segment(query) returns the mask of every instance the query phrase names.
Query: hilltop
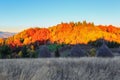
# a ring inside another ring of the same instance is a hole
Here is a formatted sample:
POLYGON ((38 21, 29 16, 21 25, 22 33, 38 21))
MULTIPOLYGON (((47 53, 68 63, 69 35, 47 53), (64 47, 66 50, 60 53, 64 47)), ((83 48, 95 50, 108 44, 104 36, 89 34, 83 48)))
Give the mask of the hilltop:
POLYGON ((20 32, 20 33, 13 35, 15 36, 9 37, 6 41, 6 43, 10 45, 14 46, 18 45, 17 46, 27 45, 32 43, 39 42, 40 44, 44 44, 49 41, 52 43, 56 43, 63 44, 61 43, 68 44, 87 44, 92 41, 95 41, 99 39, 103 38, 108 41, 113 42, 115 42, 120 43, 120 28, 110 25, 109 26, 101 25, 96 25, 93 23, 88 23, 85 21, 81 22, 77 22, 63 23, 57 24, 57 25, 46 28, 38 28, 40 27, 34 28, 30 28, 20 32))

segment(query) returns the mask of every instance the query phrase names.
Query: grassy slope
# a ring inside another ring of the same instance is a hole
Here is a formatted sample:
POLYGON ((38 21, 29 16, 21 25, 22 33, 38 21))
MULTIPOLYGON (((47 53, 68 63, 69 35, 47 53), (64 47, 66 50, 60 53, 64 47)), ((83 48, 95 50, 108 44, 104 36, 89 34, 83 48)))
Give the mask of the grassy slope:
POLYGON ((63 58, 53 59, 55 58, 47 59, 12 59, 0 60, 0 80, 120 80, 120 58, 118 57, 116 58, 71 58, 63 58))

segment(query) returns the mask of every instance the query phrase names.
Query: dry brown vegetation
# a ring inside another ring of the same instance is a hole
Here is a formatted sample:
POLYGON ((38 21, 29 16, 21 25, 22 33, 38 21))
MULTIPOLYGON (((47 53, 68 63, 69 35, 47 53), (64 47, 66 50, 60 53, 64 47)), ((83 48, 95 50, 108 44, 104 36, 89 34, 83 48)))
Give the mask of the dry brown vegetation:
POLYGON ((37 59, 4 59, 0 60, 0 80, 119 80, 120 78, 120 58, 118 57, 114 57, 116 58, 57 58, 37 59))

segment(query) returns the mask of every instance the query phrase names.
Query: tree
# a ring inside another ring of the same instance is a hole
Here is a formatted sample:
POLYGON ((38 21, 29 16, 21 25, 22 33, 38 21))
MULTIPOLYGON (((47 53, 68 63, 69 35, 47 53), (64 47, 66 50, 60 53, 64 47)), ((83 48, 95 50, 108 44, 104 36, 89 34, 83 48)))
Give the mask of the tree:
POLYGON ((87 25, 87 23, 85 19, 83 22, 83 26, 86 27, 87 25))
POLYGON ((76 44, 78 45, 73 46, 69 55, 71 57, 84 57, 88 55, 86 54, 85 53, 81 48, 80 45, 76 44))
POLYGON ((42 45, 44 46, 40 46, 38 52, 39 50, 38 55, 38 57, 41 58, 46 58, 51 57, 51 54, 49 50, 46 45, 42 45))
POLYGON ((103 44, 98 50, 96 56, 99 57, 114 57, 114 55, 113 55, 111 50, 109 49, 105 43, 103 43, 103 44))
POLYGON ((4 41, 1 37, 0 40, 0 46, 4 44, 4 41))
POLYGON ((22 57, 24 58, 28 58, 29 56, 28 52, 27 51, 27 46, 23 45, 25 46, 23 46, 21 52, 22 50, 22 57))
POLYGON ((77 24, 77 26, 81 26, 83 24, 79 21, 77 24))
POLYGON ((0 47, 0 58, 10 58, 11 50, 9 46, 8 45, 4 45, 0 47))
POLYGON ((60 57, 60 54, 58 48, 56 48, 55 55, 55 57, 60 57))

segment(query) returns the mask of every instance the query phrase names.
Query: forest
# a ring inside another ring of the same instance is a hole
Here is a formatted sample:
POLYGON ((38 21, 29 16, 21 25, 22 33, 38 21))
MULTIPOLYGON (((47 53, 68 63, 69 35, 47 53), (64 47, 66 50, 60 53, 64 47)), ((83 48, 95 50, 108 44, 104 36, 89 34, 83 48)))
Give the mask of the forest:
POLYGON ((5 39, 0 38, 0 58, 28 58, 47 57, 68 57, 71 55, 68 53, 72 53, 72 50, 75 46, 75 48, 73 51, 80 52, 75 50, 76 49, 82 49, 79 51, 83 53, 87 56, 96 56, 96 53, 102 44, 105 44, 105 48, 106 46, 108 50, 109 48, 113 51, 117 51, 117 53, 120 53, 120 48, 119 50, 120 44, 120 28, 110 25, 96 25, 92 22, 88 22, 84 21, 82 22, 75 22, 63 23, 63 22, 54 26, 51 26, 47 28, 39 28, 41 27, 31 28, 27 29, 18 33, 13 36, 9 37, 5 39), (78 45, 80 46, 77 46, 78 45), (114 50, 115 49, 117 50, 114 50))

